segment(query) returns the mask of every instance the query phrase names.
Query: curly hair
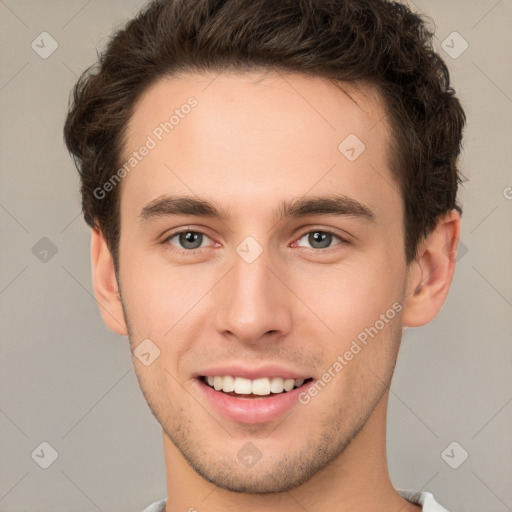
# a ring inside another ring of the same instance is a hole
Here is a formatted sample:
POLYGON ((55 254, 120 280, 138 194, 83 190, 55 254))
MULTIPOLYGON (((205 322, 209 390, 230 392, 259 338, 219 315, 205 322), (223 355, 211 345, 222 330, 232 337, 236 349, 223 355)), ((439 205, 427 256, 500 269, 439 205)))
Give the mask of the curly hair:
POLYGON ((104 185, 120 165, 126 127, 138 99, 147 88, 162 77, 188 71, 216 71, 262 69, 293 72, 327 79, 335 83, 358 83, 373 86, 380 93, 392 132, 392 141, 388 164, 400 189, 404 206, 404 244, 407 264, 417 258, 418 243, 435 227, 439 217, 453 209, 463 213, 457 202, 457 188, 462 181, 457 166, 466 116, 452 86, 447 66, 432 46, 433 31, 429 30, 426 17, 415 13, 401 3, 384 0, 153 0, 111 38, 96 64, 84 71, 74 88, 64 129, 65 141, 81 177, 82 210, 87 223, 103 232, 117 268, 120 227, 119 186, 99 200, 93 191, 104 185))

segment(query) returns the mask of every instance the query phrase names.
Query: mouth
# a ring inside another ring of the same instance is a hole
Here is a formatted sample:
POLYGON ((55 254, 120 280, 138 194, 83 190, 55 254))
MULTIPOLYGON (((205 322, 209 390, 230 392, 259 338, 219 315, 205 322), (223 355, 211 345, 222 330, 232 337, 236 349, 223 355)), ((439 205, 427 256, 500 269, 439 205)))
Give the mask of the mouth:
MULTIPOLYGON (((238 364, 230 364, 202 369, 195 374, 193 380, 200 401, 204 404, 203 408, 210 411, 215 415, 229 421, 241 424, 263 425, 284 418, 292 410, 296 410, 295 420, 305 414, 304 403, 301 398, 316 381, 308 370, 270 363, 262 364, 258 367, 249 368, 238 364)), ((312 409, 308 407, 308 414, 312 409)))
POLYGON ((289 379, 278 377, 265 377, 252 380, 246 378, 227 375, 225 376, 201 376, 197 379, 211 389, 221 394, 240 399, 266 399, 286 394, 308 385, 314 378, 300 379, 289 379))

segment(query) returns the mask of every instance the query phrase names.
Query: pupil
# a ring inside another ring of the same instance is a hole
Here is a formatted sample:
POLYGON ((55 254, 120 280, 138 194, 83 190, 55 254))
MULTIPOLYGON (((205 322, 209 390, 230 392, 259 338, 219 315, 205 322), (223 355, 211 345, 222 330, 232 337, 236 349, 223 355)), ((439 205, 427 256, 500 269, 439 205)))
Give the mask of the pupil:
POLYGON ((314 243, 321 242, 325 242, 327 238, 327 243, 322 244, 322 248, 328 247, 330 241, 329 237, 332 236, 328 233, 320 232, 315 232, 310 234, 310 242, 314 247, 314 243), (311 240, 313 240, 313 244, 312 242, 311 240))
MULTIPOLYGON (((193 245, 201 235, 199 233, 191 232, 184 232, 186 233, 181 233, 180 236, 181 240, 180 241, 184 247, 192 249, 196 248, 198 247, 192 247, 188 246, 188 244, 192 244, 193 245)), ((198 248, 200 246, 200 242, 199 244, 198 248)))

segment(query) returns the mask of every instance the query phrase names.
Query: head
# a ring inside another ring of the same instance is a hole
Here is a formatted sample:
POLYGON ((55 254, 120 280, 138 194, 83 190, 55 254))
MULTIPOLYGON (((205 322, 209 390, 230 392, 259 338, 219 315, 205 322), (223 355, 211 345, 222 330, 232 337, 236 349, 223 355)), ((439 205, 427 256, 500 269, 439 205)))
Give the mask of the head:
POLYGON ((449 290, 460 229, 460 208, 456 201, 459 178, 457 167, 465 115, 450 85, 448 69, 431 47, 432 35, 422 18, 401 4, 379 0, 213 2, 153 1, 111 39, 98 64, 79 78, 65 126, 65 139, 80 172, 84 218, 93 230, 92 254, 95 290, 106 324, 120 334, 129 334, 132 350, 148 338, 159 355, 148 367, 134 356, 137 376, 150 408, 181 454, 200 475, 222 487, 243 492, 275 492, 297 486, 334 461, 364 428, 385 395, 391 379, 404 326, 422 326, 437 315, 449 290), (302 403, 285 420, 237 424, 201 406, 200 377, 210 370, 234 363, 253 368, 273 363, 325 384, 325 371, 333 377, 319 392, 302 394, 302 403), (263 456, 251 472, 241 472, 236 455, 250 440, 256 441, 263 456))

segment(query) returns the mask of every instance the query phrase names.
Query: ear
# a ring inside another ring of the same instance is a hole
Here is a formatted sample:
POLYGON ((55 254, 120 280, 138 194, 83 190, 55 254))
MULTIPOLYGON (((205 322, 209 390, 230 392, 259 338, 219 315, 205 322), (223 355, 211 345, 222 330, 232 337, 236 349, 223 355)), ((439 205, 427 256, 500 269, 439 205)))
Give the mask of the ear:
POLYGON ((460 238, 461 220, 459 212, 453 210, 439 219, 435 228, 419 245, 417 259, 410 263, 407 281, 407 290, 404 305, 402 321, 405 327, 415 327, 424 325, 433 320, 440 310, 446 298, 454 275, 458 243, 460 238))
POLYGON ((91 255, 93 287, 103 320, 110 329, 118 334, 125 336, 128 332, 124 317, 117 279, 115 273, 114 263, 109 249, 105 239, 101 231, 97 228, 93 228, 91 238, 91 255))

